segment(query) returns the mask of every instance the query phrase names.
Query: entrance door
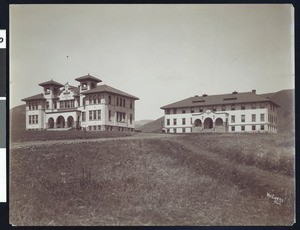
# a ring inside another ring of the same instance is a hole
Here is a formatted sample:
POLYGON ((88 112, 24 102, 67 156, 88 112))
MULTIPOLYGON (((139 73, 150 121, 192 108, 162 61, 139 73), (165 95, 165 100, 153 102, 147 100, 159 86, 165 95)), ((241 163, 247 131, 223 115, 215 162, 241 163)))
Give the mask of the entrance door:
POLYGON ((212 129, 213 127, 213 120, 210 118, 206 118, 204 121, 204 129, 212 129))

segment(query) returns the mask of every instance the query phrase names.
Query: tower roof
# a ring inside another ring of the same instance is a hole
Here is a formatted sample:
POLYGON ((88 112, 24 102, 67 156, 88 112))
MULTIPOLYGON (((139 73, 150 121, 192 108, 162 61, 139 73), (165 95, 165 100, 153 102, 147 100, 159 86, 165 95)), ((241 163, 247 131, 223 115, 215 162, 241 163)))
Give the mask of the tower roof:
POLYGON ((39 85, 44 87, 47 86, 55 86, 62 87, 63 85, 55 81, 54 81, 51 79, 50 81, 44 82, 39 84, 39 85))
POLYGON ((89 80, 91 81, 98 82, 96 83, 101 82, 103 81, 89 74, 81 77, 76 78, 75 80, 80 82, 89 80))

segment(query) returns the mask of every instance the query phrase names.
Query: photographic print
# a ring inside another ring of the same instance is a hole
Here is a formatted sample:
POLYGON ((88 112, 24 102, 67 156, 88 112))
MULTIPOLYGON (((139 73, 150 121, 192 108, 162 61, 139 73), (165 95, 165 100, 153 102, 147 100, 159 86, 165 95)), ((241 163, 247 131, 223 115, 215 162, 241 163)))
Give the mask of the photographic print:
POLYGON ((9 218, 12 226, 233 226, 267 226, 272 225, 291 226, 295 221, 295 185, 294 24, 294 7, 287 4, 165 4, 88 5, 65 4, 25 5, 10 5, 10 80, 10 115, 9 218))

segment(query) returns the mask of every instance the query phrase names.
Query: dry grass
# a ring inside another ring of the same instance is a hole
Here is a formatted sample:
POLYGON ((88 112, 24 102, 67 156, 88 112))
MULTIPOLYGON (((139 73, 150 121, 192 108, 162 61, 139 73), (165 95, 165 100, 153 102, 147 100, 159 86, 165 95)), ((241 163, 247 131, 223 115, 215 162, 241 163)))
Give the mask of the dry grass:
MULTIPOLYGON (((171 138, 167 140, 151 139, 137 140, 116 140, 97 143, 66 144, 56 145, 46 149, 42 146, 11 150, 10 213, 10 222, 16 225, 193 225, 291 225, 293 221, 294 209, 294 178, 283 174, 263 170, 254 166, 245 165, 214 152, 199 148, 198 143, 190 142, 188 138, 200 138, 195 136, 184 139, 171 138), (285 200, 281 205, 274 204, 273 200, 266 196, 267 191, 285 200)), ((216 138, 222 143, 223 135, 216 138)), ((263 147, 269 147, 268 143, 262 143, 263 147)))
POLYGON ((16 131, 11 131, 10 138, 11 142, 16 142, 37 141, 60 140, 82 139, 103 138, 111 138, 122 137, 131 136, 135 134, 131 132, 127 132, 103 131, 102 132, 96 131, 89 131, 85 132, 82 130, 57 131, 39 131, 20 130, 16 131))
POLYGON ((253 165, 264 170, 276 172, 287 175, 294 176, 295 148, 294 135, 290 134, 238 134, 240 135, 232 134, 197 134, 179 138, 186 142, 198 147, 199 149, 206 150, 227 158, 238 163, 248 165, 253 165))

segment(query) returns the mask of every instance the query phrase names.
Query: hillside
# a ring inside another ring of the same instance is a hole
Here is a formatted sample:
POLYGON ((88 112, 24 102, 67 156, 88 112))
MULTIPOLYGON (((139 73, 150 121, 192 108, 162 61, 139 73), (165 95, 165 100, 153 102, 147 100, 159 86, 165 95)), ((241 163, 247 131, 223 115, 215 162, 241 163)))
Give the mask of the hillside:
POLYGON ((141 120, 139 121, 135 121, 135 128, 141 127, 142 126, 148 123, 154 121, 152 120, 141 120))
POLYGON ((144 125, 137 128, 136 129, 136 130, 147 133, 151 132, 155 133, 158 132, 162 132, 163 125, 164 119, 164 117, 162 117, 158 119, 148 123, 144 125))
POLYGON ((294 97, 295 93, 293 88, 288 90, 282 90, 275 93, 263 94, 261 95, 267 97, 274 101, 276 103, 280 105, 280 107, 278 110, 278 131, 281 132, 287 132, 294 131, 295 129, 295 118, 294 113, 295 115, 294 97))
POLYGON ((13 131, 18 130, 22 131, 25 130, 25 112, 26 108, 25 104, 23 105, 17 106, 11 109, 10 112, 10 130, 13 131))

